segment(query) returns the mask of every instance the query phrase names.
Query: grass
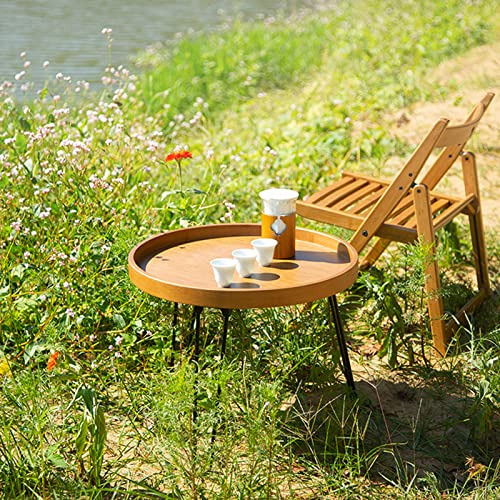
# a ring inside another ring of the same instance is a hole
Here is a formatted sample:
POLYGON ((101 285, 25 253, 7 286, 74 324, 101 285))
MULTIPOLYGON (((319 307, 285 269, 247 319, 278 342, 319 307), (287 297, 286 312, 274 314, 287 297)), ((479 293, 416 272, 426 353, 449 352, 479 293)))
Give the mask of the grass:
MULTIPOLYGON (((93 92, 64 80, 50 82, 36 99, 22 98, 22 90, 3 84, 0 91, 1 218, 0 279, 0 488, 6 498, 340 498, 439 498, 495 498, 499 488, 498 451, 498 296, 487 301, 441 362, 428 354, 429 334, 418 290, 419 248, 397 252, 343 297, 342 312, 351 330, 350 341, 360 398, 352 398, 344 388, 337 351, 331 345, 326 304, 320 301, 307 310, 294 307, 233 313, 224 362, 218 357, 222 318, 218 311, 203 312, 204 343, 198 375, 190 362, 190 347, 171 353, 173 305, 138 292, 128 279, 125 259, 132 246, 153 233, 196 224, 257 219, 260 209, 254 194, 266 186, 286 184, 305 194, 345 168, 379 173, 391 156, 405 156, 412 145, 392 135, 383 121, 387 109, 396 111, 413 102, 439 100, 454 89, 428 79, 429 68, 497 37, 493 1, 384 2, 368 0, 337 3, 333 9, 266 24, 237 24, 226 31, 184 39, 140 58, 146 69, 138 78, 123 68, 106 68, 103 88, 93 92), (194 156, 182 163, 183 187, 175 164, 164 162, 165 153, 186 144, 194 156), (385 281, 384 299, 404 316, 404 324, 391 323, 377 305, 385 281), (60 352, 55 369, 48 371, 47 361, 54 352, 60 352), (199 417, 195 426, 191 418, 196 390, 199 417), (213 425, 219 425, 216 441, 211 443, 213 425), (406 268, 405 280, 392 271, 406 268), (167 364, 174 353, 174 368, 167 364)), ((467 273, 470 248, 458 245, 450 228, 442 238, 442 259, 467 273)), ((488 232, 492 277, 498 277, 498 237, 488 232)), ((191 308, 181 305, 177 337, 185 336, 190 326, 191 308)))

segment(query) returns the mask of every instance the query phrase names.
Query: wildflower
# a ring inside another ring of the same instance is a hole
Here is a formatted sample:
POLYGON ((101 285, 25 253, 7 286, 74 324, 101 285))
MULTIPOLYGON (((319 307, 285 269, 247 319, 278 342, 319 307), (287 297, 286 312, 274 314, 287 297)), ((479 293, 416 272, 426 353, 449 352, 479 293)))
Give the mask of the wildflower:
POLYGON ((65 313, 68 317, 73 318, 75 316, 75 312, 70 308, 67 308, 65 312, 65 313))
POLYGON ((27 54, 25 51, 23 51, 20 53, 20 57, 22 58, 25 58, 27 54))
POLYGON ((58 357, 60 353, 57 351, 56 350, 50 357, 47 364, 47 370, 50 371, 56 366, 56 364, 58 357))
POLYGON ((192 158, 192 154, 189 150, 185 149, 177 149, 170 153, 165 158, 165 162, 176 161, 179 170, 180 188, 181 194, 183 190, 182 183, 182 170, 181 163, 183 159, 188 159, 192 158))
POLYGON ((179 151, 175 151, 167 155, 165 159, 166 162, 169 162, 173 160, 178 161, 183 159, 192 158, 192 153, 187 150, 181 150, 179 151))
POLYGON ((24 70, 18 73, 14 76, 15 80, 18 81, 27 73, 24 70))
POLYGON ((29 61, 25 61, 23 66, 25 70, 26 69, 30 67, 29 66, 31 65, 31 62, 29 61))
POLYGON ((44 70, 45 69, 49 66, 50 62, 47 60, 45 62, 44 60, 42 67, 43 65, 44 70))
POLYGON ((96 335, 94 334, 92 334, 89 336, 89 340, 92 342, 94 342, 96 339, 96 335))
POLYGON ((114 340, 115 340, 115 344, 118 346, 120 346, 122 343, 123 338, 120 336, 116 336, 114 340))

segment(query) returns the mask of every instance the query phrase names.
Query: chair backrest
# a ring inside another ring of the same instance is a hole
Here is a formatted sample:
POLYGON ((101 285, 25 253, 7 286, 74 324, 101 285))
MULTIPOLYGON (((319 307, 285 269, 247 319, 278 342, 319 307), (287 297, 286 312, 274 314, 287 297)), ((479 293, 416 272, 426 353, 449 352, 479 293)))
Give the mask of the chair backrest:
POLYGON ((416 149, 402 169, 367 215, 352 237, 350 242, 359 253, 364 248, 407 193, 417 178, 433 150, 437 148, 444 148, 439 155, 435 162, 419 182, 426 185, 429 189, 433 189, 446 173, 462 151, 464 147, 494 96, 493 92, 487 94, 475 108, 463 124, 456 126, 450 126, 448 118, 439 119, 416 149))
POLYGON ((453 164, 463 150, 493 98, 495 94, 489 91, 474 109, 463 124, 454 126, 447 126, 435 146, 444 148, 433 165, 429 169, 420 182, 426 185, 430 190, 434 188, 444 176, 453 164))

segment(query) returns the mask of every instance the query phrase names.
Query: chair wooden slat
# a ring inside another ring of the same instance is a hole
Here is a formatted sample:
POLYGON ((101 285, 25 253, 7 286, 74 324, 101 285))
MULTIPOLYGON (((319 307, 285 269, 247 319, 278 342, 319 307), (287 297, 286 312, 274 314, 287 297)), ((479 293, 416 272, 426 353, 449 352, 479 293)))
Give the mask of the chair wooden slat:
POLYGON ((362 179, 357 179, 340 189, 336 190, 321 200, 318 204, 321 206, 331 206, 340 201, 351 194, 357 191, 361 188, 367 184, 367 181, 362 179))
POLYGON ((464 212, 464 208, 475 201, 475 196, 472 194, 466 197, 461 203, 453 203, 442 212, 434 219, 433 223, 436 231, 440 229, 450 222, 454 218, 459 214, 464 212))
POLYGON ((372 182, 368 182, 368 184, 362 188, 358 190, 349 196, 346 197, 340 201, 331 206, 333 208, 337 210, 341 210, 345 209, 354 204, 362 200, 366 196, 380 189, 380 184, 372 182))
POLYGON ((374 205, 380 198, 384 192, 387 187, 381 187, 373 193, 357 203, 348 209, 347 210, 348 213, 359 215, 374 205))
POLYGON ((390 181, 386 179, 379 179, 372 176, 370 176, 363 174, 345 171, 343 175, 348 175, 346 176, 352 177, 356 179, 363 179, 367 181, 382 185, 387 186, 391 184, 391 181, 390 181))
POLYGON ((335 191, 350 183, 355 180, 350 176, 343 176, 339 181, 326 187, 307 198, 308 203, 317 203, 321 201, 321 200, 335 191))
MULTIPOLYGON (((442 198, 431 201, 431 214, 434 215, 440 211, 444 209, 449 206, 451 202, 448 200, 442 198)), ((406 220, 398 220, 397 223, 402 224, 406 227, 411 228, 415 228, 417 223, 415 212, 414 210, 410 217, 406 218, 406 220)), ((396 223, 396 221, 392 221, 390 222, 396 223)))
POLYGON ((389 217, 387 218, 394 218, 409 208, 413 206, 413 200, 411 194, 412 193, 408 193, 399 203, 391 213, 389 217))

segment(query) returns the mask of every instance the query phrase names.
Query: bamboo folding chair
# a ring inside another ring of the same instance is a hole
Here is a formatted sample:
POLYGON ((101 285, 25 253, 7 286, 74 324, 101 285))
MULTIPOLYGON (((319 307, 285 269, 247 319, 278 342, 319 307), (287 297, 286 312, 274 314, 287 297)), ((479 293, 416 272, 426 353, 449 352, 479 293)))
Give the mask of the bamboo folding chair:
MULTIPOLYGON (((341 179, 297 203, 297 213, 306 218, 335 225, 355 231, 350 241, 359 254, 375 236, 379 238, 368 251, 361 264, 365 268, 374 263, 392 241, 408 243, 422 237, 424 244, 429 244, 433 253, 435 245, 435 232, 447 224, 459 214, 468 215, 472 240, 478 292, 455 316, 459 320, 475 308, 491 293, 489 282, 478 178, 475 155, 463 149, 495 95, 488 92, 462 125, 450 126, 448 119, 443 118, 437 121, 392 182, 354 173, 343 172, 341 179), (465 197, 450 196, 436 193, 432 191, 458 158, 461 157, 465 197), (417 179, 434 148, 442 148, 436 160, 421 178, 417 179)), ((453 320, 444 322, 444 310, 437 261, 432 257, 426 269, 426 288, 431 329, 435 348, 443 356, 456 324, 453 320)))

